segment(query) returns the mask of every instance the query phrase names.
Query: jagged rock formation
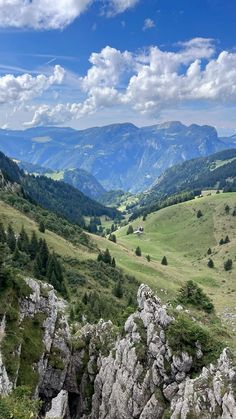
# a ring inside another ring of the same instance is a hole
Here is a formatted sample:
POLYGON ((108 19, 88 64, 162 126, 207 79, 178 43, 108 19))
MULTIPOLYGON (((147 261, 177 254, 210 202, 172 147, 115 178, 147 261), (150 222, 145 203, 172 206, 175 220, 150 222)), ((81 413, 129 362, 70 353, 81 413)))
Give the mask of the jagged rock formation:
MULTIPOLYGON (((71 336, 65 313, 65 303, 56 297, 54 290, 50 286, 28 279, 27 283, 32 291, 29 296, 22 299, 20 306, 20 322, 29 317, 33 318, 39 313, 44 313, 44 319, 42 324, 44 349, 34 368, 38 373, 38 383, 35 392, 44 402, 40 416, 49 419, 130 419, 134 418, 145 419, 172 418, 170 419, 215 418, 232 419, 236 417, 236 373, 230 357, 229 351, 225 349, 216 363, 204 367, 195 379, 190 377, 194 366, 195 359, 203 359, 203 349, 197 341, 194 356, 184 351, 175 353, 168 342, 168 330, 175 320, 169 313, 169 308, 162 305, 160 301, 147 286, 141 285, 138 292, 138 310, 128 318, 121 336, 111 323, 101 321, 96 325, 86 325, 71 336)), ((0 391, 5 394, 11 390, 11 385, 3 363, 0 362, 0 391)), ((4 321, 2 319, 1 335, 4 340, 4 321)), ((18 349, 20 359, 21 349, 18 349)))

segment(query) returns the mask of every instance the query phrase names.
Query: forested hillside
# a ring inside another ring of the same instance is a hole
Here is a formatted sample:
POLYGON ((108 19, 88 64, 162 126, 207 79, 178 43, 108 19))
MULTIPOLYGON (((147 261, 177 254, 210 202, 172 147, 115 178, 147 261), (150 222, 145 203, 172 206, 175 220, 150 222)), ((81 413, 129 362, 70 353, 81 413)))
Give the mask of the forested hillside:
POLYGON ((11 183, 16 182, 21 188, 18 199, 20 196, 25 197, 29 200, 47 209, 64 217, 68 220, 81 226, 85 225, 83 216, 98 216, 105 215, 111 218, 120 217, 120 213, 116 209, 108 208, 84 195, 84 194, 72 186, 63 182, 53 180, 44 176, 37 176, 24 174, 19 168, 16 163, 1 153, 0 160, 0 170, 2 171, 3 177, 11 183))

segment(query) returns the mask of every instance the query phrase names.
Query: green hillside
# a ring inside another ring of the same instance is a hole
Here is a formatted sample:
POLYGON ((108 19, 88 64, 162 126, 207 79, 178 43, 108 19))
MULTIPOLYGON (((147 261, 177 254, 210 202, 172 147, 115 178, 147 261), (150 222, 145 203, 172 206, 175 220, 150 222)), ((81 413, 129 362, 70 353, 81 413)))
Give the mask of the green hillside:
POLYGON ((236 205, 236 193, 226 193, 201 198, 169 207, 148 215, 146 220, 138 219, 132 223, 134 230, 140 226, 144 226, 144 234, 138 236, 134 234, 127 235, 128 225, 115 232, 117 239, 117 244, 96 237, 96 241, 100 247, 108 246, 116 258, 118 264, 123 267, 126 271, 131 272, 136 276, 138 280, 148 284, 159 292, 163 299, 168 300, 175 296, 177 290, 184 281, 193 280, 199 284, 211 297, 216 307, 217 312, 224 318, 228 315, 227 321, 236 327, 236 319, 232 319, 236 312, 235 306, 236 288, 236 216, 232 215, 236 205), (224 270, 224 263, 228 258, 233 260, 233 269, 228 272, 224 270), (219 246, 219 241, 229 235, 230 242, 219 246), (142 253, 141 257, 136 256, 134 252, 137 246, 140 246, 142 253), (212 270, 207 265, 210 256, 213 261, 215 266, 212 270), (166 255, 168 266, 161 265, 161 260, 166 255), (197 213, 200 209, 203 217, 197 218, 197 213), (212 251, 211 256, 206 254, 210 247, 212 251), (146 255, 150 255, 151 261, 147 262, 146 255), (225 209, 226 205, 230 208, 228 215, 225 209))
POLYGON ((140 214, 152 212, 162 205, 160 203, 173 195, 194 191, 199 195, 203 189, 214 190, 236 191, 236 149, 227 149, 211 155, 208 157, 202 157, 185 161, 184 163, 176 165, 167 169, 156 181, 152 188, 146 193, 141 196, 139 200, 138 205, 135 211, 140 214))

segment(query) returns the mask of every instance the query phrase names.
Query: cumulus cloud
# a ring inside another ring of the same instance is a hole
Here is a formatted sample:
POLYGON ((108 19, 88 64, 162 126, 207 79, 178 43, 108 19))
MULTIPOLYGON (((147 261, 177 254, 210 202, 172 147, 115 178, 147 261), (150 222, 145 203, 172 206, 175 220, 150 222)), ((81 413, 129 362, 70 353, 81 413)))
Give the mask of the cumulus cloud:
POLYGON ((80 79, 80 90, 86 98, 78 103, 61 104, 54 106, 45 105, 36 109, 30 125, 49 124, 62 124, 71 119, 78 119, 89 114, 116 106, 132 109, 138 112, 152 116, 166 109, 173 108, 190 103, 205 103, 217 105, 222 104, 236 104, 236 53, 224 51, 216 54, 212 40, 208 39, 197 38, 190 41, 183 43, 174 51, 164 51, 156 47, 152 47, 141 53, 135 54, 128 51, 122 52, 114 48, 106 47, 99 53, 93 53, 90 58, 91 66, 85 76, 80 79))
POLYGON ((145 20, 143 26, 143 31, 145 31, 149 29, 151 29, 155 27, 155 24, 153 20, 149 18, 148 18, 146 19, 145 20))
MULTIPOLYGON (((54 1, 50 0, 0 0, 0 27, 5 28, 9 27, 20 28, 33 28, 38 30, 53 29, 62 29, 71 23, 85 11, 95 0, 58 0, 54 1)), ((136 5, 139 0, 99 0, 102 4, 105 1, 106 7, 110 15, 124 12, 127 9, 136 5)))
POLYGON ((64 77, 65 71, 61 66, 57 65, 54 68, 53 74, 49 76, 43 75, 45 74, 40 74, 35 77, 31 75, 26 73, 16 77, 12 74, 8 74, 0 77, 0 104, 19 102, 24 102, 29 100, 35 97, 39 96, 52 85, 62 83, 64 77))

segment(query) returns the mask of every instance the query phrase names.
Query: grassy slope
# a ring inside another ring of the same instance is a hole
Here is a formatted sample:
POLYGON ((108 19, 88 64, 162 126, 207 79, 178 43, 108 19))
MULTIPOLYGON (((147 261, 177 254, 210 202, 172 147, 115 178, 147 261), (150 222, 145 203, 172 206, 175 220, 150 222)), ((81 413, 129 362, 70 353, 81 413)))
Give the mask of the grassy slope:
MULTIPOLYGON (((230 313, 236 314, 235 304, 236 296, 236 218, 231 215, 226 215, 224 208, 227 202, 232 210, 236 205, 236 193, 209 196, 180 204, 159 211, 148 216, 145 222, 137 220, 132 223, 133 227, 144 226, 145 234, 140 237, 133 235, 126 236, 127 226, 116 232, 117 245, 99 236, 91 236, 94 242, 102 249, 108 247, 115 258, 118 266, 123 268, 128 274, 135 275, 140 282, 145 282, 158 292, 163 301, 173 297, 185 280, 192 279, 199 283, 211 297, 216 307, 217 312, 223 315, 228 309, 230 313), (234 269, 230 272, 224 272, 223 263, 229 256, 234 260, 234 269), (215 268, 210 270, 207 266, 208 258, 205 253, 210 246, 213 252, 212 258, 215 264, 215 268), (218 245, 219 240, 228 234, 231 242, 223 246, 218 245), (142 250, 142 257, 135 256, 134 249, 139 245, 142 250), (168 266, 162 266, 160 261, 165 254, 168 260, 168 266), (198 209, 202 209, 203 217, 198 220, 196 213, 198 209), (145 257, 148 253, 151 257, 150 264, 145 257)), ((45 236, 50 248, 55 250, 59 254, 63 256, 69 256, 84 260, 97 257, 97 253, 90 253, 87 248, 74 246, 50 231, 46 231, 45 236)), ((24 215, 11 207, 0 201, 0 216, 5 224, 11 221, 18 232, 23 224, 28 232, 34 230, 38 231, 37 225, 24 215)), ((91 283, 91 288, 96 284, 91 283)), ((233 326, 236 327, 236 320, 233 326)))
POLYGON ((69 242, 62 237, 48 230, 43 234, 38 231, 38 227, 37 223, 23 214, 19 211, 8 205, 2 201, 0 201, 0 219, 6 227, 10 222, 17 233, 21 230, 22 224, 29 235, 34 229, 37 233, 38 237, 45 238, 49 246, 49 248, 62 256, 68 256, 80 258, 82 257, 84 258, 89 257, 88 249, 82 246, 78 247, 69 242))
POLYGON ((232 314, 236 314, 236 218, 231 215, 226 215, 224 208, 227 202, 232 211, 236 206, 236 193, 209 196, 166 208, 148 216, 144 223, 141 219, 135 220, 132 224, 134 228, 143 225, 146 233, 139 237, 135 235, 126 236, 127 226, 116 232, 117 245, 101 238, 96 238, 97 245, 102 248, 107 246, 116 258, 118 264, 128 271, 133 273, 139 280, 145 282, 158 291, 163 300, 173 296, 181 284, 185 281, 191 279, 197 282, 211 297, 216 307, 217 312, 223 315, 228 309, 232 314), (224 261, 231 257, 235 265, 231 272, 225 272, 223 266, 224 261), (206 253, 210 246, 213 252, 212 256, 215 266, 214 270, 207 267, 208 257, 206 253), (222 246, 218 245, 220 239, 228 234, 232 242, 222 246), (142 250, 142 257, 134 256, 134 249, 139 245, 142 250), (168 259, 168 266, 162 266, 160 262, 164 254, 168 259), (200 208, 204 216, 199 219, 195 215, 200 208), (145 257, 148 253, 152 258, 149 264, 145 257))

